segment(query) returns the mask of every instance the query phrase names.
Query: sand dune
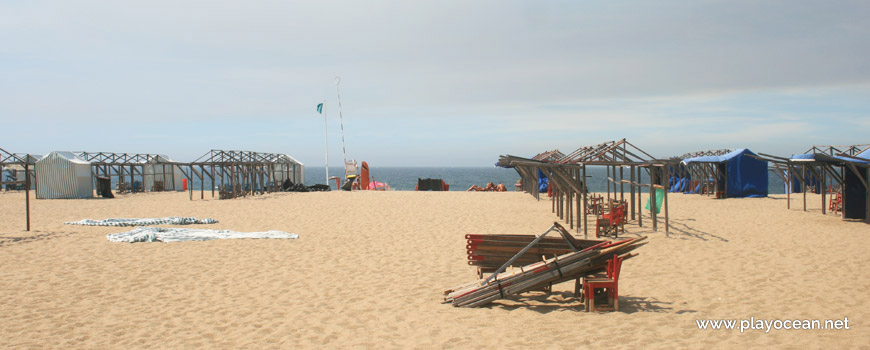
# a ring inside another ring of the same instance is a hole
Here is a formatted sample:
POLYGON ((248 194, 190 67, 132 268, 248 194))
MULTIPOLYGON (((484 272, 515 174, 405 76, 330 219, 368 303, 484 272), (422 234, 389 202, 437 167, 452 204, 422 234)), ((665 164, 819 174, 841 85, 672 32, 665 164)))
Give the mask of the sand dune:
POLYGON ((784 197, 718 200, 694 195, 671 195, 672 235, 628 225, 627 236, 650 235, 650 244, 638 250, 640 256, 625 263, 620 286, 621 312, 590 314, 571 296, 572 282, 556 286, 553 294, 530 293, 478 309, 461 309, 441 304, 441 291, 474 280, 475 270, 465 263, 465 233, 541 233, 555 220, 548 203, 520 193, 413 192, 285 193, 231 200, 188 200, 187 193, 150 193, 89 200, 32 200, 33 232, 24 232, 24 193, 0 193, 0 346, 8 348, 435 348, 577 348, 581 346, 628 348, 718 347, 868 347, 870 310, 867 303, 870 226, 820 214, 818 196, 810 195, 808 212, 802 212, 799 197, 787 211, 784 197), (104 236, 126 228, 68 226, 61 223, 88 218, 177 216, 215 217, 221 223, 199 227, 245 231, 281 230, 300 234, 297 240, 234 240, 175 243, 109 243, 104 236), (850 330, 698 330, 696 319, 750 319, 850 319, 850 330))

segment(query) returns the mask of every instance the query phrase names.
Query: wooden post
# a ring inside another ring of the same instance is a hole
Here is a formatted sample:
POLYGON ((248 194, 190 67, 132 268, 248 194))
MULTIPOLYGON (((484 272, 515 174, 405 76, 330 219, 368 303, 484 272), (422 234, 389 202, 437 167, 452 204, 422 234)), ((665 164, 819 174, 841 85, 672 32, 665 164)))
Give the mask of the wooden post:
POLYGON ((826 213, 826 194, 827 190, 826 185, 826 180, 827 174, 824 168, 826 166, 824 165, 820 165, 820 170, 821 168, 820 174, 821 194, 822 214, 825 215, 826 213))
POLYGON ((610 179, 610 166, 606 166, 607 171, 606 175, 607 195, 608 204, 611 198, 610 195, 610 186, 611 188, 610 179))
POLYGON ((804 180, 802 183, 803 203, 803 211, 807 211, 806 200, 807 189, 807 185, 808 179, 806 175, 806 165, 802 165, 802 173, 804 180))
POLYGON ((624 167, 620 165, 619 169, 620 181, 619 189, 620 187, 620 194, 619 198, 620 202, 624 201, 624 167))
POLYGON ((638 200, 637 204, 638 208, 638 216, 637 216, 639 228, 643 226, 642 213, 643 204, 642 203, 642 193, 640 184, 641 182, 641 167, 637 167, 637 172, 638 192, 637 190, 638 200))
POLYGON ((572 208, 574 192, 572 189, 569 189, 567 193, 567 213, 566 213, 568 217, 569 229, 573 229, 573 223, 574 225, 573 218, 573 212, 572 208))
POLYGON ((556 214, 556 202, 555 193, 556 189, 554 185, 553 187, 552 180, 552 178, 548 178, 548 188, 550 189, 549 193, 550 191, 551 209, 552 213, 556 214))
POLYGON ((631 165, 630 170, 630 190, 631 212, 631 221, 635 220, 635 204, 636 206, 635 199, 635 167, 631 165))
POLYGON ((212 198, 214 198, 215 192, 215 178, 216 174, 215 172, 215 168, 214 164, 211 164, 211 194, 212 198))
POLYGON ((865 223, 870 224, 870 167, 865 168, 865 169, 867 181, 867 186, 865 186, 865 223))
POLYGON ((787 163, 786 181, 787 187, 786 191, 787 197, 787 209, 790 209, 790 194, 792 191, 792 178, 793 176, 790 164, 787 163))
POLYGON ((656 172, 654 167, 650 167, 650 197, 649 201, 650 205, 650 213, 652 221, 652 227, 654 231, 657 231, 657 225, 656 200, 655 185, 657 181, 656 172))
POLYGON ((844 205, 845 203, 845 172, 849 170, 842 166, 841 171, 843 181, 842 184, 841 189, 843 192, 842 197, 841 197, 843 202, 841 205, 841 218, 845 220, 846 218, 846 214, 844 205))
POLYGON ((26 231, 30 231, 30 208, 29 201, 30 185, 29 164, 26 158, 24 163, 25 175, 25 192, 26 198, 25 196, 26 210, 26 231))
POLYGON ((587 206, 587 198, 588 186, 584 183, 587 181, 586 174, 586 166, 584 163, 582 166, 582 177, 584 185, 583 188, 583 200, 582 204, 583 222, 584 238, 588 238, 588 229, 587 206))
POLYGON ((668 185, 665 186, 663 202, 664 208, 665 230, 666 236, 669 237, 669 223, 668 200, 668 196, 669 188, 667 188, 670 183, 670 170, 668 166, 665 166, 663 172, 664 170, 664 176, 666 180, 668 185))
POLYGON ((576 211, 577 211, 576 215, 577 219, 576 232, 579 233, 580 231, 581 212, 582 206, 581 201, 581 197, 585 191, 585 183, 580 180, 580 173, 579 168, 574 170, 574 177, 578 182, 578 186, 581 190, 581 192, 577 193, 576 199, 576 211))
MULTIPOLYGON (((205 166, 204 165, 200 165, 201 171, 200 178, 201 176, 201 200, 204 200, 204 184, 206 172, 205 166)), ((192 165, 191 168, 192 170, 192 165)))

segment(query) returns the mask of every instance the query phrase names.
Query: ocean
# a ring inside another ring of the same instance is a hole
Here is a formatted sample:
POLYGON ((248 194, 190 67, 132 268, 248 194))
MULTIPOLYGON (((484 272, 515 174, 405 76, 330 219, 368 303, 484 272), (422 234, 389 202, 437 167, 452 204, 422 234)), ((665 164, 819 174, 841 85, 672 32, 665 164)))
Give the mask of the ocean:
MULTIPOLYGON (((519 180, 519 176, 515 170, 495 167, 374 167, 369 171, 374 180, 387 183, 392 190, 405 191, 411 191, 415 190, 418 178, 432 178, 441 179, 450 185, 450 191, 465 191, 473 185, 484 187, 490 181, 495 184, 504 183, 509 191, 515 190, 514 184, 519 180)), ((605 192, 607 172, 605 167, 587 167, 588 189, 592 192, 605 192)), ((305 167, 305 185, 324 184, 324 167, 305 167)), ((785 186, 781 178, 774 174, 769 172, 769 194, 785 194, 785 186)), ((330 167, 330 176, 343 176, 343 167, 330 167)), ((194 178, 192 182, 194 189, 200 189, 200 180, 194 178)), ((208 190, 211 186, 211 181, 206 179, 204 188, 208 190)), ((117 184, 117 177, 112 177, 113 186, 117 184)), ((642 181, 648 182, 648 178, 642 173, 642 181)), ((334 179, 330 184, 331 188, 335 189, 334 179)), ((624 178, 628 179, 627 170, 624 178)))
MULTIPOLYGON (((484 187, 490 181, 496 184, 504 183, 510 192, 515 189, 514 184, 519 180, 519 176, 515 170, 495 167, 371 167, 370 173, 374 180, 387 183, 393 190, 414 191, 418 178, 440 178, 450 185, 450 191, 465 191, 473 185, 484 187)), ((587 167, 587 176, 590 176, 587 186, 591 192, 606 192, 606 184, 607 170, 603 167, 587 167)), ((305 185, 325 184, 324 167, 305 167, 305 185)), ((769 173, 769 194, 783 194, 785 189, 782 179, 773 173, 769 173)), ((330 167, 330 176, 343 176, 343 167, 330 167)), ((646 176, 642 176, 644 182, 648 180, 646 176)), ((627 170, 624 178, 628 179, 627 170)), ((334 179, 332 185, 334 189, 334 179)))

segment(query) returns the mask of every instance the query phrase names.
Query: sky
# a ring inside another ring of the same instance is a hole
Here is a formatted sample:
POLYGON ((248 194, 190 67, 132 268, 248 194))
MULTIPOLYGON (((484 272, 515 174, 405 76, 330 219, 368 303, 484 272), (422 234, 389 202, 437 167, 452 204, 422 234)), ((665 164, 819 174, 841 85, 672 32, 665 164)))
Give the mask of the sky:
POLYGON ((167 154, 178 161, 191 161, 212 149, 286 153, 309 166, 323 166, 327 139, 331 166, 342 164, 342 119, 347 156, 377 166, 491 166, 502 153, 528 157, 557 147, 566 153, 583 146, 624 138, 658 158, 708 149, 745 148, 778 156, 804 152, 812 145, 870 144, 870 1, 512 1, 368 1, 82 0, 78 1, 10 0, 0 2, 0 149, 39 154, 56 150, 167 154), (314 107, 326 100, 326 125, 314 107), (336 77, 340 77, 341 110, 338 105, 336 77))

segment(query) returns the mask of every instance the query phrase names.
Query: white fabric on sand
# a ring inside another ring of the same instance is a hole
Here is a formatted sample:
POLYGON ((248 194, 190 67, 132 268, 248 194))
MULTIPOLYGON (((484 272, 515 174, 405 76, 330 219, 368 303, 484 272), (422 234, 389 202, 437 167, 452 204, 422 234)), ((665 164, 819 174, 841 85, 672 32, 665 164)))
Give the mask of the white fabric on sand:
POLYGON ((176 217, 152 218, 113 218, 101 220, 84 219, 79 221, 65 222, 65 224, 70 225, 99 226, 110 226, 117 227, 138 226, 161 225, 178 225, 201 224, 211 224, 219 222, 212 218, 198 219, 194 217, 176 217))
POLYGON ((242 239, 246 238, 257 239, 269 238, 278 239, 297 239, 299 234, 273 230, 262 232, 239 232, 227 230, 195 229, 177 228, 138 227, 130 231, 106 235, 110 242, 152 242, 156 241, 167 242, 198 241, 202 241, 218 239, 242 239))

